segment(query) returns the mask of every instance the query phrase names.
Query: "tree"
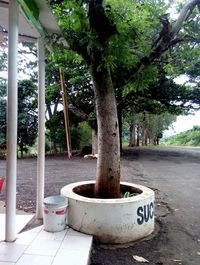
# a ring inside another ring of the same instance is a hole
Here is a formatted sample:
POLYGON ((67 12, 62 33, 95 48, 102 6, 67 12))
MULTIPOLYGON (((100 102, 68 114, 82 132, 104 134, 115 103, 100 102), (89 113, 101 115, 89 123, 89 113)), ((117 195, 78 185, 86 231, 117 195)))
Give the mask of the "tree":
MULTIPOLYGON (((18 88, 18 134, 17 143, 19 147, 21 154, 22 158, 24 151, 26 151, 28 147, 33 145, 36 139, 37 135, 37 114, 36 110, 37 106, 36 104, 35 89, 36 89, 32 81, 28 80, 19 81, 18 88)), ((6 96, 6 81, 2 79, 0 82, 0 124, 1 128, 0 137, 0 144, 5 145, 6 143, 6 107, 7 103, 6 96)))
POLYGON ((27 146, 32 146, 34 143, 36 139, 37 135, 37 115, 36 108, 35 89, 36 89, 32 81, 28 80, 24 80, 19 82, 18 87, 18 133, 17 142, 21 153, 21 157, 23 157, 23 153, 27 150, 27 146))
POLYGON ((159 145, 159 142, 163 135, 164 130, 168 129, 171 124, 176 120, 176 116, 173 115, 169 113, 163 113, 159 115, 147 113, 146 112, 143 114, 142 127, 143 131, 142 132, 143 140, 142 138, 142 143, 143 145, 147 145, 147 143, 155 145, 159 145))
MULTIPOLYGON (((37 90, 35 85, 36 81, 36 60, 31 60, 30 57, 27 59, 26 55, 32 55, 31 58, 32 58, 34 54, 36 59, 36 46, 31 43, 20 43, 18 48, 19 54, 19 59, 18 63, 19 67, 19 76, 29 75, 31 80, 20 80, 18 84, 18 130, 17 143, 21 153, 21 157, 23 157, 24 151, 27 151, 27 148, 33 145, 36 139, 37 135, 37 111, 36 113, 37 106, 36 102, 37 94, 37 90), (23 59, 25 55, 26 60, 23 59)), ((0 120, 1 128, 0 139, 0 143, 6 144, 6 106, 7 100, 6 89, 7 85, 5 80, 1 78, 0 83, 0 120)), ((6 37, 1 41, 0 52, 0 71, 7 71, 7 47, 8 43, 6 37)))
MULTIPOLYGON (((129 85, 128 88, 139 87, 143 88, 148 85, 149 81, 155 78, 157 70, 156 66, 157 62, 165 52, 174 46, 179 42, 179 33, 182 26, 192 12, 195 7, 199 4, 199 0, 192 0, 183 7, 178 18, 172 26, 166 15, 160 16, 161 28, 159 25, 158 15, 162 15, 164 9, 163 5, 153 2, 146 4, 138 2, 126 1, 104 1, 100 0, 80 1, 59 1, 59 3, 54 9, 58 17, 61 28, 70 48, 82 56, 87 64, 91 67, 91 73, 93 78, 98 129, 98 155, 95 189, 95 197, 116 198, 120 197, 120 161, 119 138, 119 127, 117 113, 117 109, 112 76, 112 71, 115 67, 115 64, 123 66, 126 81, 123 85, 129 85), (153 9, 150 5, 154 3, 153 9), (120 54, 124 56, 116 56, 120 54)), ((130 95, 126 92, 125 101, 130 95)))
MULTIPOLYGON (((72 137, 73 148, 78 148, 79 144, 75 144, 73 136, 77 135, 77 141, 79 133, 77 129, 78 123, 87 120, 91 112, 94 112, 94 105, 93 100, 94 94, 92 89, 91 80, 91 76, 89 72, 88 67, 84 64, 83 60, 80 56, 69 51, 64 50, 59 48, 53 53, 47 53, 48 63, 46 70, 47 76, 46 103, 46 118, 47 122, 46 124, 49 131, 48 136, 50 139, 51 145, 53 152, 56 152, 58 146, 64 146, 64 142, 58 134, 61 136, 60 132, 62 131, 64 136, 63 116, 60 111, 60 107, 63 103, 61 98, 60 87, 60 78, 59 69, 60 67, 64 68, 65 78, 65 85, 67 93, 70 123, 70 127, 73 127, 71 131, 72 137)), ((66 142, 65 147, 66 149, 66 142)))

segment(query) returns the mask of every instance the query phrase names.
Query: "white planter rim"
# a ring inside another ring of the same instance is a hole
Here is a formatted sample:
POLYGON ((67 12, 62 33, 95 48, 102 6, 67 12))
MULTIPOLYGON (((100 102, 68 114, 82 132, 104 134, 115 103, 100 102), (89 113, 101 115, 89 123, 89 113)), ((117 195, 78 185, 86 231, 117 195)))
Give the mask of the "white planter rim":
POLYGON ((147 187, 140 185, 128 182, 120 182, 120 184, 129 187, 135 188, 141 191, 138 195, 126 198, 108 199, 95 198, 91 198, 84 196, 79 195, 73 191, 76 188, 80 186, 95 184, 95 180, 92 180, 88 181, 83 181, 70 184, 69 184, 65 186, 61 189, 61 194, 67 197, 83 202, 88 202, 96 204, 102 204, 100 203, 109 204, 121 204, 135 201, 135 202, 143 200, 150 197, 154 197, 154 192, 150 189, 147 187))

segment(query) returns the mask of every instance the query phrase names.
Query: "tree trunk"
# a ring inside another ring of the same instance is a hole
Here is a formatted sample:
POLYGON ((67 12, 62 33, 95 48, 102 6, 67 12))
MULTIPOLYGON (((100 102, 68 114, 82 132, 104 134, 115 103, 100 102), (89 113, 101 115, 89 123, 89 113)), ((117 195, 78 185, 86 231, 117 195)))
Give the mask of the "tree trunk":
POLYGON ((92 153, 93 155, 98 154, 98 135, 97 128, 92 128, 92 153))
POLYGON ((140 144, 140 127, 141 126, 137 125, 137 133, 136 146, 140 147, 139 146, 140 144))
POLYGON ((150 134, 149 137, 149 141, 150 145, 154 145, 154 138, 152 134, 150 134))
POLYGON ((98 125, 98 154, 96 175, 96 179, 94 195, 99 198, 120 198, 120 153, 119 134, 119 130, 117 112, 116 101, 110 72, 107 68, 102 66, 100 71, 97 67, 92 66, 92 70, 94 85, 95 96, 96 110, 98 125))
POLYGON ((23 144, 21 144, 20 147, 21 158, 23 158, 23 144))
POLYGON ((133 135, 132 138, 133 136, 133 142, 132 146, 134 147, 136 144, 136 126, 137 125, 133 124, 133 133, 132 131, 133 135))
POLYGON ((145 134, 145 146, 149 145, 148 144, 148 129, 146 129, 145 134))
POLYGON ((54 141, 55 137, 52 137, 51 142, 51 153, 57 153, 57 144, 55 140, 54 141))
POLYGON ((129 129, 129 147, 134 147, 135 145, 135 125, 132 123, 131 122, 129 129))
POLYGON ((143 125, 142 130, 142 146, 147 146, 147 127, 146 129, 143 125))
POLYGON ((142 128, 142 146, 146 145, 145 144, 145 130, 144 126, 140 127, 142 128))
POLYGON ((122 110, 119 106, 117 109, 118 118, 119 130, 120 147, 120 153, 122 153, 122 110))

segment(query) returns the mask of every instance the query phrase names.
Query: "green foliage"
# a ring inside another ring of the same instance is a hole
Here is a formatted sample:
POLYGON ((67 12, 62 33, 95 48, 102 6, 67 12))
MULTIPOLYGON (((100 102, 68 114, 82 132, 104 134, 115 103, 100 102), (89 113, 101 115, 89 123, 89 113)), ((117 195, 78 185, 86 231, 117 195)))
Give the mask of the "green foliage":
POLYGON ((83 148, 83 146, 84 146, 91 142, 91 129, 87 122, 82 122, 77 125, 79 126, 72 126, 70 132, 71 130, 71 139, 72 149, 75 150, 79 150, 83 148))
POLYGON ((87 122, 82 122, 77 126, 73 126, 71 129, 71 136, 72 148, 76 150, 80 150, 81 149, 86 145, 91 142, 91 129, 87 122))
POLYGON ((63 149, 64 144, 66 148, 66 138, 64 128, 64 117, 63 112, 59 111, 59 112, 54 113, 51 118, 46 121, 46 126, 47 130, 46 135, 50 143, 52 152, 57 152, 57 144, 60 148, 62 147, 63 149))
POLYGON ((6 92, 7 88, 6 81, 5 79, 0 77, 0 98, 5 98, 6 96, 6 92))
POLYGON ((167 138, 162 141, 163 144, 167 145, 184 146, 200 146, 200 127, 198 126, 194 126, 192 129, 184 132, 182 132, 178 134, 167 138))
POLYGON ((46 103, 48 115, 47 116, 47 120, 48 136, 51 143, 51 147, 55 152, 59 150, 66 150, 66 138, 64 128, 63 112, 60 109, 59 105, 63 103, 60 92, 60 79, 59 68, 62 67, 64 71, 65 77, 65 86, 67 90, 67 94, 69 109, 69 118, 71 126, 71 131, 72 149, 78 149, 81 147, 82 135, 78 127, 80 122, 86 119, 94 109, 93 91, 92 87, 91 78, 88 67, 84 64, 82 58, 78 55, 71 51, 66 50, 62 49, 55 49, 53 53, 48 53, 48 64, 46 68, 47 76, 46 103))
POLYGON ((21 155, 23 158, 23 152, 29 150, 26 148, 32 146, 35 142, 37 135, 37 116, 36 107, 35 88, 34 83, 28 80, 24 80, 19 82, 18 89, 18 133, 17 142, 20 149, 21 155))
POLYGON ((145 117, 143 121, 144 126, 148 129, 152 137, 152 138, 156 139, 157 137, 162 138, 162 133, 163 135, 164 130, 168 129, 171 124, 176 120, 176 116, 172 115, 168 113, 163 113, 159 115, 144 113, 145 117))
POLYGON ((123 127, 125 132, 128 133, 129 129, 131 125, 138 128, 142 129, 139 135, 141 139, 142 137, 142 130, 144 130, 145 129, 149 140, 151 144, 158 144, 160 139, 162 138, 164 130, 167 130, 176 119, 176 116, 166 112, 158 115, 159 114, 154 114, 145 111, 138 113, 133 113, 135 112, 130 113, 126 116, 125 121, 123 127))
POLYGON ((0 79, 0 129, 1 127, 0 134, 0 144, 4 144, 6 140, 6 83, 4 79, 0 79))
POLYGON ((136 196, 139 194, 137 193, 125 192, 123 196, 123 198, 127 198, 136 196))
POLYGON ((91 142, 91 128, 88 124, 87 122, 81 122, 78 127, 78 129, 79 129, 81 133, 80 144, 80 149, 84 148, 82 147, 84 146, 91 142))
POLYGON ((150 66, 147 68, 135 78, 135 80, 127 84, 124 88, 124 95, 125 95, 132 91, 141 91, 144 95, 145 97, 145 93, 146 93, 152 84, 153 83, 155 84, 158 79, 158 77, 157 68, 154 66, 150 66))
MULTIPOLYGON (((51 55, 53 60, 64 66, 67 77, 67 85, 71 104, 82 110, 88 115, 89 119, 94 109, 93 102, 93 93, 91 93, 91 75, 89 71, 92 66, 94 53, 100 55, 98 60, 99 64, 97 69, 101 71, 105 66, 111 70, 112 74, 112 79, 119 108, 123 109, 124 117, 128 113, 132 111, 133 115, 145 112, 145 122, 153 123, 149 129, 153 135, 160 135, 166 124, 162 127, 163 120, 162 113, 168 112, 174 115, 185 113, 196 104, 200 103, 199 89, 190 86, 180 86, 176 84, 168 76, 174 77, 181 73, 186 72, 197 76, 199 72, 199 65, 198 61, 199 55, 198 34, 198 15, 196 10, 193 11, 190 20, 186 21, 178 37, 182 38, 186 41, 181 41, 174 45, 166 46, 165 53, 161 52, 159 56, 155 57, 153 51, 160 41, 159 36, 163 29, 163 25, 160 17, 166 13, 172 1, 148 0, 143 2, 126 0, 124 1, 104 0, 100 9, 95 9, 99 16, 103 9, 110 23, 116 27, 116 31, 109 35, 105 42, 99 37, 98 29, 103 26, 103 20, 97 26, 92 25, 89 3, 94 1, 79 1, 65 0, 61 3, 54 6, 54 10, 62 30, 71 50, 66 52, 58 50, 51 55), (77 65, 71 70, 67 64, 68 59, 72 65, 77 65), (152 58, 157 58, 148 65, 148 60, 152 58), (194 29, 194 39, 190 38, 194 29), (150 114, 158 114, 158 116, 154 115, 152 119, 150 114), (192 59, 188 63, 188 57, 192 59), (72 51, 77 52, 76 56, 72 51), (90 105, 87 109, 87 104, 90 105)), ((101 32, 106 33, 108 28, 106 28, 101 32)), ((175 118, 171 116, 171 122, 175 118)), ((169 22, 173 25, 172 21, 169 22)))
POLYGON ((6 37, 4 40, 4 38, 1 34, 0 45, 0 71, 5 71, 7 68, 7 55, 6 50, 7 46, 7 42, 6 37))
MULTIPOLYGON (((186 101, 191 100, 198 104, 196 99, 198 95, 189 95, 194 92, 177 86, 170 81, 165 80, 160 83, 160 71, 164 68, 165 74, 169 74, 174 77, 182 72, 186 72, 191 73, 200 69, 196 63, 196 67, 192 67, 194 61, 198 62, 199 54, 199 44, 194 41, 198 39, 198 16, 196 10, 192 13, 189 23, 184 23, 183 29, 179 34, 187 40, 179 43, 168 51, 156 62, 145 68, 141 71, 132 79, 134 72, 142 58, 149 56, 163 27, 159 17, 166 13, 171 4, 171 1, 150 0, 144 2, 127 0, 123 1, 103 0, 103 6, 106 15, 112 24, 116 26, 116 34, 112 35, 104 47, 100 42, 96 33, 89 23, 89 1, 69 1, 65 0, 60 4, 54 5, 54 11, 57 16, 64 35, 71 49, 71 51, 60 51, 56 50, 52 55, 57 63, 62 64, 66 69, 66 74, 70 72, 68 86, 79 86, 77 97, 73 97, 74 103, 82 109, 83 105, 81 101, 87 93, 80 84, 84 82, 85 75, 82 71, 83 68, 78 67, 72 71, 66 67, 68 59, 72 65, 76 62, 84 64, 81 56, 87 64, 91 65, 91 51, 101 51, 103 54, 102 64, 106 65, 112 70, 113 83, 116 89, 116 96, 120 105, 120 97, 125 99, 122 106, 129 105, 134 105, 135 109, 144 110, 155 113, 168 111, 172 113, 179 114, 186 108, 186 101), (195 34, 195 38, 188 38, 194 30, 195 34), (73 53, 72 50, 78 53, 79 55, 73 53), (192 58, 191 63, 187 58, 192 58), (125 95, 129 95, 128 100, 125 95)), ((88 70, 88 80, 90 79, 88 70)), ((188 110, 191 106, 192 105, 188 105, 188 110)), ((102 65, 100 65, 99 70, 101 69, 102 65)))
POLYGON ((0 144, 4 144, 6 141, 6 101, 5 99, 1 99, 0 97, 0 128, 1 126, 0 135, 0 144))
MULTIPOLYGON (((59 111, 54 114, 53 115, 51 119, 47 120, 46 125, 46 126, 48 130, 46 134, 49 142, 54 144, 54 146, 50 148, 51 150, 52 151, 57 152, 58 150, 62 151, 66 150, 66 136, 64 122, 64 118, 63 111, 59 111)), ((91 141, 91 130, 89 126, 86 122, 82 122, 75 125, 76 124, 71 124, 70 128, 71 140, 72 149, 75 150, 81 149, 84 145, 91 141)))
POLYGON ((115 34, 110 38, 106 48, 100 43, 93 28, 90 27, 88 9, 89 5, 84 1, 67 1, 63 1, 62 4, 54 6, 54 11, 58 18, 59 24, 67 41, 72 49, 82 55, 84 59, 88 62, 86 54, 83 50, 87 51, 89 57, 91 50, 101 51, 105 48, 104 55, 104 59, 113 71, 117 66, 122 64, 127 69, 132 68, 137 63, 139 58, 130 50, 133 48, 138 49, 145 54, 148 55, 150 51, 152 42, 147 41, 152 39, 153 29, 159 25, 159 16, 166 11, 165 1, 159 1, 159 2, 152 0, 144 3, 129 1, 131 0, 121 1, 105 0, 103 3, 105 13, 108 18, 117 29, 117 34, 115 34))

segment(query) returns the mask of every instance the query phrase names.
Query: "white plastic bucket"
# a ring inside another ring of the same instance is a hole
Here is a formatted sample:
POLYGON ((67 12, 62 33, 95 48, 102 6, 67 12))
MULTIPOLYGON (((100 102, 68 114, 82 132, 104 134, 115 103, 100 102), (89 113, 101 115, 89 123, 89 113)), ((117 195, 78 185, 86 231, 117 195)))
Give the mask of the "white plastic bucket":
POLYGON ((43 208, 43 212, 44 230, 48 231, 49 232, 56 232, 61 231, 65 229, 67 223, 68 207, 68 199, 64 197, 60 196, 49 196, 51 197, 46 197, 43 202, 44 204, 43 208))

